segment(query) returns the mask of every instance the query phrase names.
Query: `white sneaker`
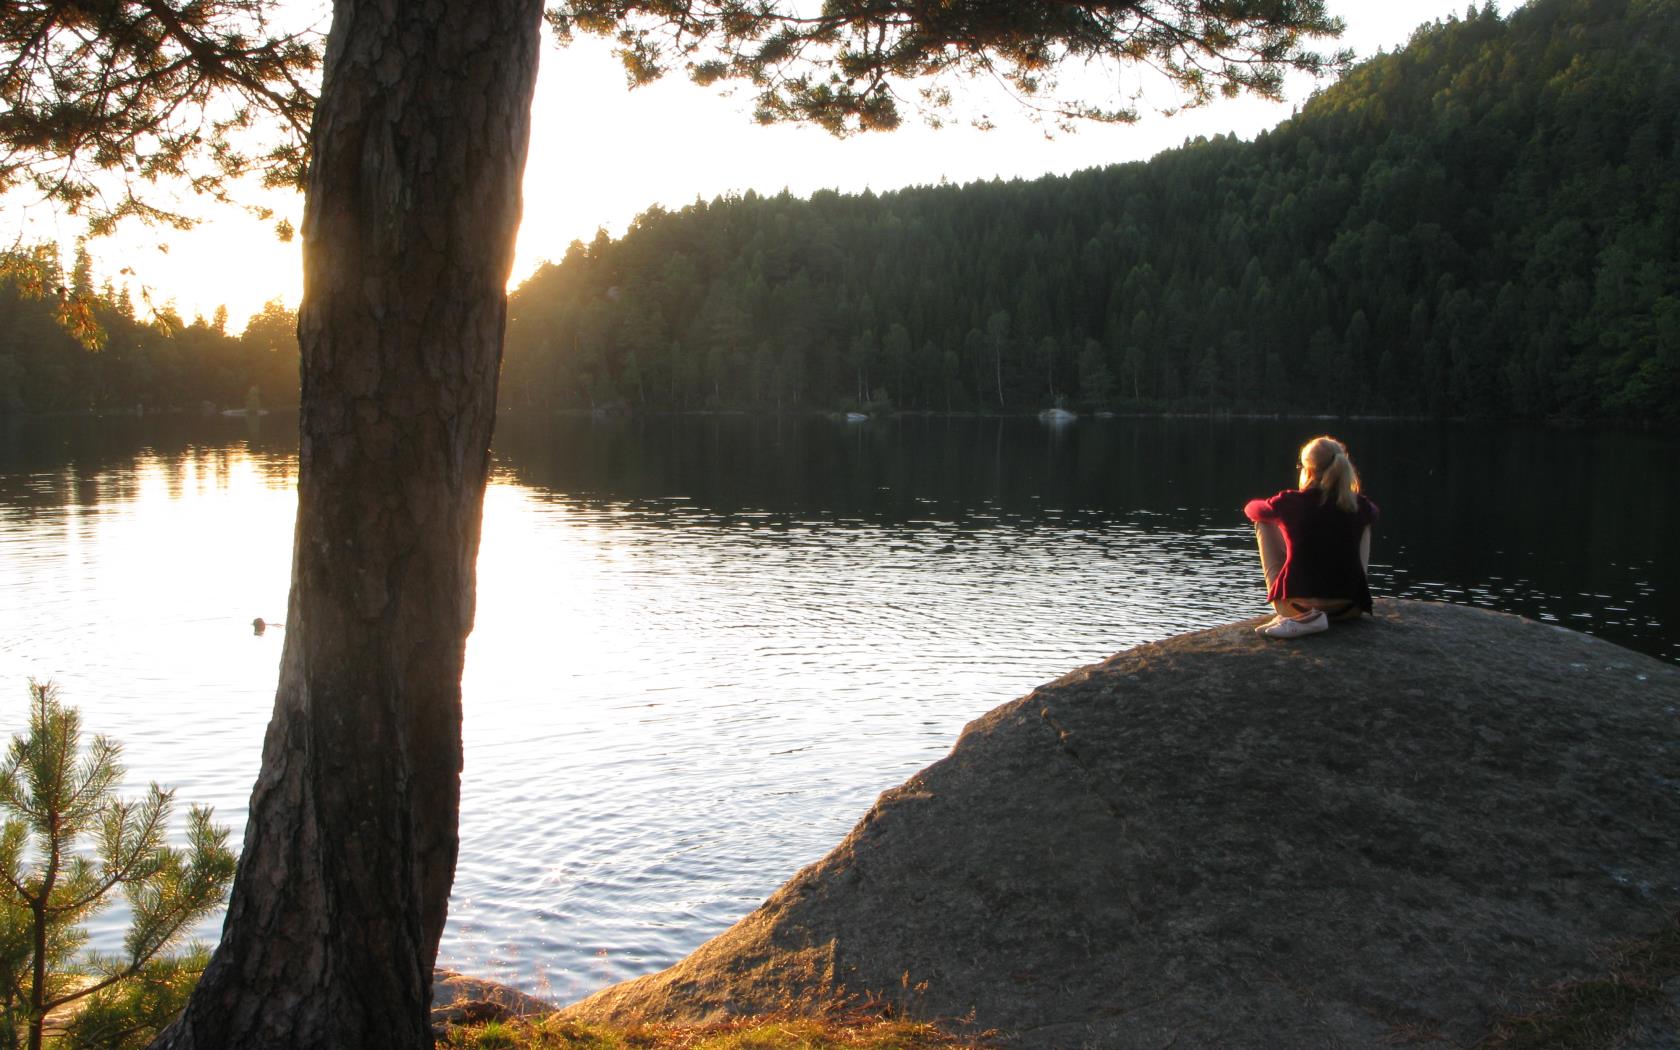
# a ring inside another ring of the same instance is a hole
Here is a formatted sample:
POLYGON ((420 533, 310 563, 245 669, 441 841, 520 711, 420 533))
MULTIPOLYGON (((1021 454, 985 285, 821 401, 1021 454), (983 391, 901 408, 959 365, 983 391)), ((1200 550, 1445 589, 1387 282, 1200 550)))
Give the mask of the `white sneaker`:
POLYGON ((1268 637, 1285 639, 1299 637, 1323 632, 1329 629, 1329 617, 1321 610, 1316 610, 1300 619, 1283 618, 1263 629, 1262 633, 1268 637))
POLYGON ((1280 614, 1275 614, 1253 628, 1256 633, 1263 634, 1282 619, 1285 618, 1280 614))

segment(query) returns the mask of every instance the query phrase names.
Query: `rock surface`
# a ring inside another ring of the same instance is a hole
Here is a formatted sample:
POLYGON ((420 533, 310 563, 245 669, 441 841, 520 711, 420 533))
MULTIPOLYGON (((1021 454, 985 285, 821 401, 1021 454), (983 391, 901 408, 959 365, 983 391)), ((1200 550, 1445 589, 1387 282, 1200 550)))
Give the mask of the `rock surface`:
POLYGON ((884 795, 835 851, 801 872, 754 912, 671 969, 601 991, 568 1010, 592 1020, 700 1020, 859 996, 1000 1031, 1012 1046, 1073 1048, 1465 1046, 1553 982, 1602 973, 1605 947, 1659 929, 1680 900, 1680 669, 1583 635, 1498 613, 1431 603, 1383 601, 1375 617, 1290 643, 1258 638, 1250 621, 1141 646, 1064 677, 969 724, 949 756, 884 795))
POLYGON ((437 969, 434 974, 432 1017, 433 1023, 474 1024, 494 1020, 541 1016, 555 1012, 554 1004, 526 994, 506 985, 444 969, 437 969))

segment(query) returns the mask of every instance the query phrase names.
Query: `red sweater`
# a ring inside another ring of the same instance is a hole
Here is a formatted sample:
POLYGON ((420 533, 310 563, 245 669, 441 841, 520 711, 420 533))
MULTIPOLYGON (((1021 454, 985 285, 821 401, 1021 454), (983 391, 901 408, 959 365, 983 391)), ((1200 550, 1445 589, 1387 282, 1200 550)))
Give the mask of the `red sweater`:
POLYGON ((1244 508, 1245 515, 1254 522, 1272 522, 1280 525, 1286 545, 1286 558, 1267 595, 1274 602, 1290 598, 1353 599, 1368 613, 1373 603, 1358 552, 1364 530, 1375 522, 1380 514, 1374 502, 1359 494, 1354 512, 1342 511, 1332 499, 1320 499, 1320 492, 1287 489, 1266 500, 1252 500, 1244 508))

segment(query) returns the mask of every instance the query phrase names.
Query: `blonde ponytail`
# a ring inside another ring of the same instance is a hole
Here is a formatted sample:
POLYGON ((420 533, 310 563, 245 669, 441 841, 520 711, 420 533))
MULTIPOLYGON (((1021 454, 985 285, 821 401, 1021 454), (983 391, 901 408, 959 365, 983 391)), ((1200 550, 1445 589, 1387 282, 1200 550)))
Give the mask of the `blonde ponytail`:
POLYGON ((1326 435, 1313 438, 1302 447, 1299 459, 1300 472, 1299 487, 1302 491, 1317 490, 1321 502, 1333 497, 1340 510, 1351 513, 1357 509, 1357 495, 1360 490, 1359 478, 1343 444, 1330 436, 1326 435))

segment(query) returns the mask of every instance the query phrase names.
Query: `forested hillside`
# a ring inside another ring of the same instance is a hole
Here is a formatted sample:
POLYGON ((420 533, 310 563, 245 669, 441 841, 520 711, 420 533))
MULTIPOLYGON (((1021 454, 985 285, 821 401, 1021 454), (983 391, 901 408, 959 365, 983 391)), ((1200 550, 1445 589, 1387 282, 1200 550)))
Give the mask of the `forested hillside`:
POLYGON ((546 408, 621 403, 650 409, 848 407, 1020 412, 1048 406, 1608 418, 1675 422, 1680 389, 1680 0, 1534 0, 1504 19, 1491 7, 1417 30, 1406 49, 1365 62, 1257 141, 1199 140, 1145 162, 1036 180, 918 188, 883 194, 727 198, 641 216, 623 238, 574 245, 561 263, 542 268, 512 296, 502 402, 546 408))
MULTIPOLYGON (((21 275, 0 279, 0 415, 73 411, 196 410, 207 402, 219 408, 245 407, 253 387, 262 406, 297 405, 299 377, 294 313, 274 301, 250 320, 238 338, 226 331, 225 310, 213 318, 186 322, 169 310, 137 309, 126 290, 94 287, 89 256, 82 250, 66 276, 64 289, 20 287, 21 275), (84 345, 77 329, 102 336, 97 349, 84 345)), ((47 261, 45 272, 57 272, 55 248, 39 248, 47 261)))

